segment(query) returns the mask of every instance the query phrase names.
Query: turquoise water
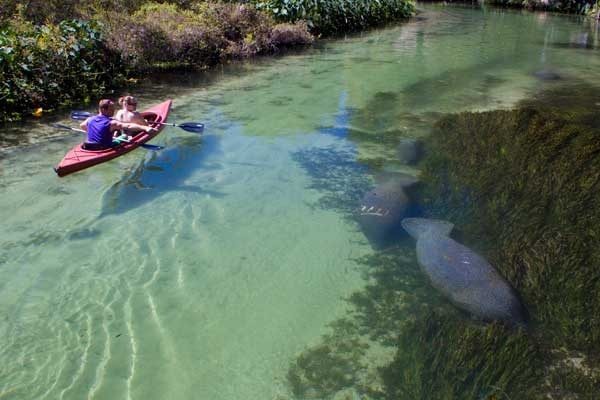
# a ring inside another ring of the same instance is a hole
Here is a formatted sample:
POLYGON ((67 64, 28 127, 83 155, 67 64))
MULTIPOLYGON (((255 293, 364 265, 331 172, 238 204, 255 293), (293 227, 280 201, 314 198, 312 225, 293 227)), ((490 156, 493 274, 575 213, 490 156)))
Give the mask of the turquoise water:
POLYGON ((505 108, 542 89, 569 80, 600 81, 599 38, 594 26, 575 18, 455 7, 427 6, 416 19, 398 26, 322 43, 303 52, 226 67, 208 74, 166 76, 137 90, 142 108, 170 96, 175 101, 170 121, 203 121, 207 128, 202 137, 171 127, 153 142, 167 147, 158 153, 139 150, 100 166, 60 179, 51 168, 81 137, 49 129, 43 122, 6 130, 2 135, 0 174, 0 399, 293 399, 285 374, 297 355, 329 331, 328 324, 349 312, 345 298, 366 285, 358 258, 375 251, 350 214, 373 179, 369 162, 377 161, 385 169, 418 175, 418 168, 400 164, 389 141, 377 139, 392 133, 396 138, 425 136, 436 117, 448 112, 505 108), (562 79, 539 79, 553 75, 562 79))

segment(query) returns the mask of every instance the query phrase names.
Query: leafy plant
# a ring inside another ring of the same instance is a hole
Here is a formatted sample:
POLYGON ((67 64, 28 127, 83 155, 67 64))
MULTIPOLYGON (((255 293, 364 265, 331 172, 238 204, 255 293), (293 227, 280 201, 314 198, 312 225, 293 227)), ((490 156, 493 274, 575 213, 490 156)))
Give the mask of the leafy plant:
POLYGON ((391 21, 409 17, 414 11, 414 3, 410 0, 285 0, 267 0, 257 2, 257 7, 267 11, 273 15, 279 20, 289 22, 295 22, 301 20, 305 20, 310 29, 318 33, 331 34, 360 30, 371 26, 380 25, 391 21))
POLYGON ((118 57, 106 49, 103 43, 99 24, 77 20, 67 20, 60 23, 37 26, 19 17, 14 17, 0 31, 0 77, 2 81, 0 88, 0 120, 10 120, 19 119, 21 114, 30 112, 35 108, 41 107, 46 110, 103 92, 110 83, 118 82, 121 77, 117 71, 118 57))

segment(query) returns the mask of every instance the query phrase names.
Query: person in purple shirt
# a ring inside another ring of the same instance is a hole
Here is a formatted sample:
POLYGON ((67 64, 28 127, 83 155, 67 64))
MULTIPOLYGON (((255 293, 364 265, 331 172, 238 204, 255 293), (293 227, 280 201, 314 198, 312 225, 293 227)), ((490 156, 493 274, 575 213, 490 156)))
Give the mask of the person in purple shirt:
POLYGON ((98 115, 88 118, 79 125, 87 132, 87 139, 82 147, 87 150, 101 150, 115 146, 117 143, 113 143, 113 133, 122 130, 131 130, 144 131, 149 133, 157 130, 152 127, 129 122, 128 123, 122 122, 112 119, 115 112, 115 107, 114 102, 108 99, 102 99, 99 103, 99 111, 98 115))

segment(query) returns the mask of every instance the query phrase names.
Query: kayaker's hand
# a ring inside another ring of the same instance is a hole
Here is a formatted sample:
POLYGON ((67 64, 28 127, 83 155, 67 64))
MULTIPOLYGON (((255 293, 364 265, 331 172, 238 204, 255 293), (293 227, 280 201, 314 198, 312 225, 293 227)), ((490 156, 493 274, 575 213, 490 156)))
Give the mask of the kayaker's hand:
POLYGON ((156 128, 148 126, 145 130, 147 133, 156 132, 157 130, 156 128))

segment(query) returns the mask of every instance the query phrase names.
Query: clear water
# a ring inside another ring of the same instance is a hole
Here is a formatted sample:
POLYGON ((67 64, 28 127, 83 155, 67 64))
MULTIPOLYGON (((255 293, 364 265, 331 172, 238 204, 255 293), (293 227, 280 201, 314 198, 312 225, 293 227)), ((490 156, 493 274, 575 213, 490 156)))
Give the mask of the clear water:
POLYGON ((169 96, 175 100, 171 121, 203 121, 207 130, 202 137, 173 128, 162 133, 154 142, 167 147, 161 152, 136 151, 111 162, 59 180, 51 169, 80 135, 54 131, 42 124, 31 124, 3 131, 0 171, 0 399, 291 399, 286 379, 287 369, 297 354, 329 331, 327 324, 348 312, 344 298, 365 285, 357 258, 374 251, 348 212, 371 179, 369 168, 358 160, 386 158, 385 168, 417 174, 417 170, 394 161, 394 149, 374 141, 353 140, 356 132, 372 138, 385 131, 408 137, 424 136, 439 113, 503 108, 555 82, 536 78, 534 71, 554 72, 565 79, 600 81, 599 37, 596 27, 577 18, 454 7, 427 6, 413 22, 321 44, 305 52, 228 67, 206 75, 173 75, 139 88, 140 103, 149 105, 169 96))

